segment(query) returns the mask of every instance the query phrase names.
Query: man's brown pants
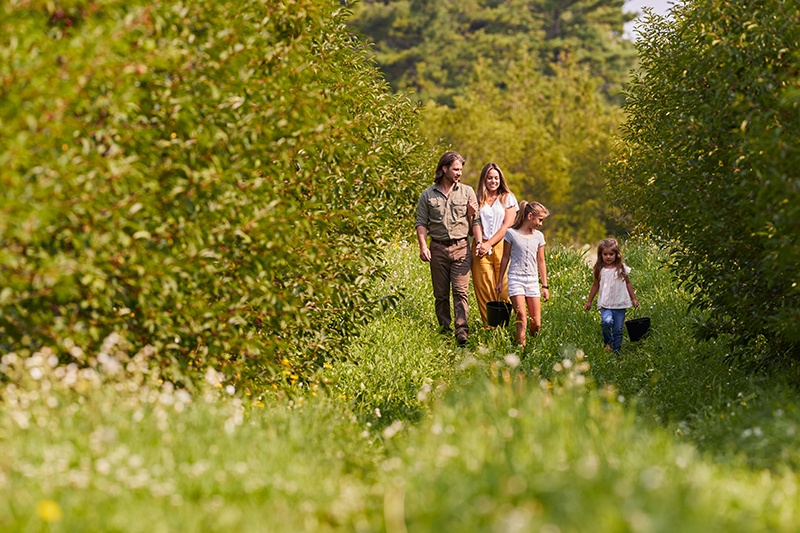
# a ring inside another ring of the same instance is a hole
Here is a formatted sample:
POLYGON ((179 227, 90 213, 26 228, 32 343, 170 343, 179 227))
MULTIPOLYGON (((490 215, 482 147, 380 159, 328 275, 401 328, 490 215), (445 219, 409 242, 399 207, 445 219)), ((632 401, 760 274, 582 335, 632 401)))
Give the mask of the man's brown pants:
POLYGON ((430 245, 431 257, 430 266, 435 302, 436 315, 440 328, 443 332, 450 330, 452 321, 450 303, 451 287, 455 320, 455 333, 458 338, 466 338, 469 332, 468 321, 469 306, 468 299, 469 280, 471 261, 468 239, 464 239, 448 246, 433 240, 430 245))

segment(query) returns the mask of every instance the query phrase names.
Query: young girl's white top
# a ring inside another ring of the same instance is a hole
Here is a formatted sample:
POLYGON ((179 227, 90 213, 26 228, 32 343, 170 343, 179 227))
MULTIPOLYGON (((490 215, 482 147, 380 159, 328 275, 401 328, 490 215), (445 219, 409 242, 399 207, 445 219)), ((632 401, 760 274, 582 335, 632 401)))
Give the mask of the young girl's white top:
MULTIPOLYGON (((626 286, 626 282, 619 274, 616 268, 604 268, 600 269, 600 279, 598 295, 598 308, 613 309, 626 309, 632 307, 632 302, 626 286)), ((629 275, 631 268, 623 264, 625 274, 629 275)))

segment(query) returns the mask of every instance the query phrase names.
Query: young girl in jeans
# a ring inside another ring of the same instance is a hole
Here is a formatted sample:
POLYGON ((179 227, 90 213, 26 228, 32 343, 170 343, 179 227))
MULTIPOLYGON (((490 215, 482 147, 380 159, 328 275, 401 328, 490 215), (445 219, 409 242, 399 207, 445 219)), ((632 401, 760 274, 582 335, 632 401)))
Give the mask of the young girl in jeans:
POLYGON ((515 223, 507 231, 504 238, 505 242, 496 291, 499 295, 503 288, 502 280, 508 267, 508 292, 516 314, 516 343, 521 346, 526 346, 526 322, 531 335, 537 334, 541 326, 541 298, 547 301, 549 297, 544 249, 546 243, 543 235, 539 229, 550 212, 539 202, 529 202, 521 201, 515 223), (541 293, 539 283, 541 279, 541 293))
POLYGON ((631 268, 624 264, 618 243, 615 239, 607 238, 599 243, 597 251, 597 258, 593 269, 594 279, 584 310, 588 311, 595 296, 599 293, 598 300, 598 307, 600 311, 603 339, 606 350, 618 353, 621 347, 622 339, 622 333, 627 308, 640 306, 629 278, 631 268))

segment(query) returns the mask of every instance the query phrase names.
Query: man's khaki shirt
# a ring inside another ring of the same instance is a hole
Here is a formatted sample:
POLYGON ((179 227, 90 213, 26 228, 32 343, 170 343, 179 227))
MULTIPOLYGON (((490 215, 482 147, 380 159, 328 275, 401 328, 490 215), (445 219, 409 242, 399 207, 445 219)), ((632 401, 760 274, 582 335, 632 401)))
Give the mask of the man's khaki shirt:
POLYGON ((472 222, 467 219, 468 205, 471 201, 477 202, 476 195, 472 187, 461 183, 456 183, 447 197, 440 189, 437 183, 422 192, 417 205, 415 226, 423 226, 427 228, 429 237, 435 240, 444 241, 468 237, 470 222, 479 224, 479 218, 475 216, 472 222))

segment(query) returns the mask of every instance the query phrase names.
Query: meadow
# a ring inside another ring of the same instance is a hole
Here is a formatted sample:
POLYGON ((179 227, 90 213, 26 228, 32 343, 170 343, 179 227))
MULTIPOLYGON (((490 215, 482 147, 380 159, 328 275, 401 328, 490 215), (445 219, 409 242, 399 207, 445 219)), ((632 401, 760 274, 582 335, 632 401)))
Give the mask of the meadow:
POLYGON ((547 257, 552 300, 543 305, 543 330, 523 351, 512 344, 512 328, 482 328, 474 306, 471 338, 464 349, 437 333, 427 266, 419 261, 415 244, 387 243, 392 273, 386 281, 373 280, 373 292, 404 295, 393 309, 376 314, 341 359, 324 365, 321 387, 298 389, 294 397, 242 394, 210 367, 204 383, 182 388, 162 379, 153 369, 149 350, 131 354, 122 338, 111 335, 95 355, 72 346, 73 356, 84 365, 63 365, 46 349, 25 360, 13 354, 3 354, 0 424, 0 526, 3 531, 309 531, 456 531, 460 532, 571 531, 796 531, 800 518, 800 453, 796 447, 800 416, 791 377, 748 373, 725 361, 734 356, 723 339, 699 343, 690 336, 698 311, 690 308, 690 296, 673 282, 662 251, 640 240, 623 248, 642 307, 637 313, 652 317, 652 335, 634 344, 626 338, 619 357, 603 350, 597 313, 582 311, 591 281, 583 251, 550 245, 547 257))

